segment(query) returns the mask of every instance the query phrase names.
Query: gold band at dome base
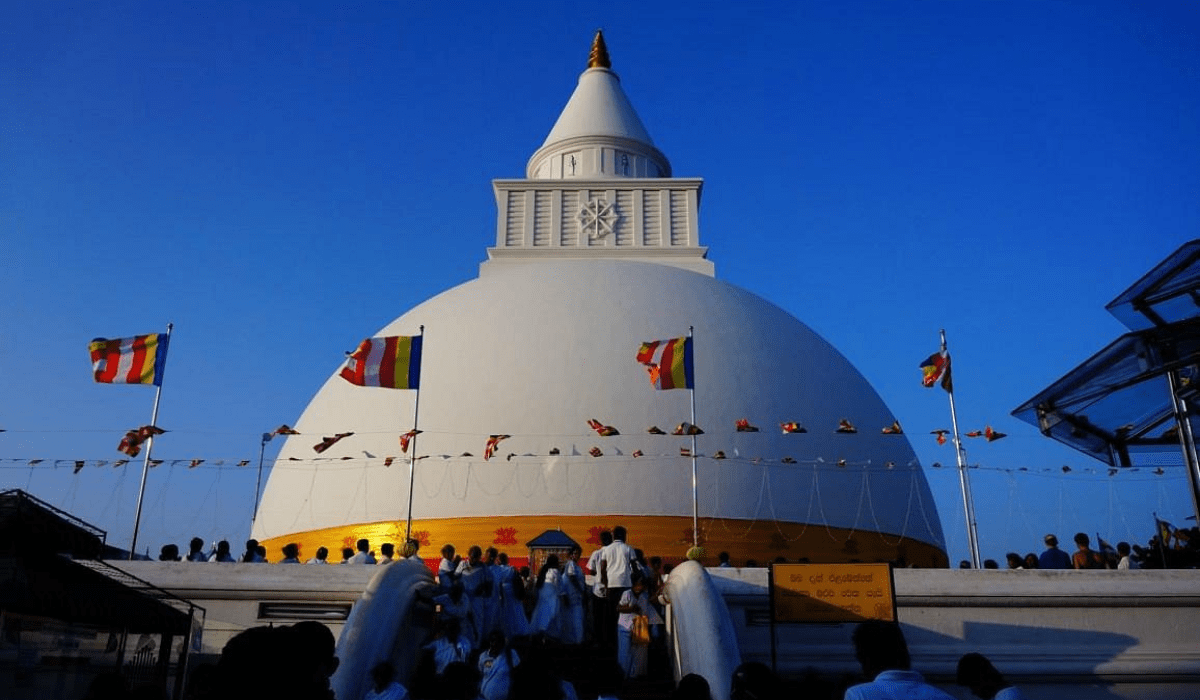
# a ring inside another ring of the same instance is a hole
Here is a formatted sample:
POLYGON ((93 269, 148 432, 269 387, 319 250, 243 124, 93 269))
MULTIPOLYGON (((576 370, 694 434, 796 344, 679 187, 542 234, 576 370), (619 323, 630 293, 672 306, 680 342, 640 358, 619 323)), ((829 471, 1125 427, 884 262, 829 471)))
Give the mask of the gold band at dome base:
MULTIPOLYGON (((457 553, 465 557, 469 546, 492 547, 509 555, 512 564, 523 565, 529 554, 526 544, 547 530, 561 530, 582 547, 584 558, 599 546, 599 532, 621 525, 628 530, 627 544, 643 551, 647 559, 657 555, 670 564, 682 561, 692 545, 692 518, 683 516, 608 515, 592 516, 528 516, 524 515, 413 520, 412 536, 420 542, 419 556, 428 563, 437 563, 442 546, 453 543, 457 553)), ((729 552, 731 565, 743 566, 750 562, 762 567, 781 557, 792 563, 805 560, 814 563, 896 562, 900 567, 947 568, 947 553, 928 543, 889 534, 802 523, 709 519, 700 521, 700 538, 705 554, 702 564, 716 567, 718 552, 729 552)), ((300 546, 302 561, 312 557, 319 546, 328 547, 330 564, 342 562, 342 548, 355 549, 357 540, 367 538, 375 553, 384 542, 392 542, 401 551, 405 533, 405 520, 346 525, 263 539, 269 562, 282 560, 281 548, 292 541, 300 546)))

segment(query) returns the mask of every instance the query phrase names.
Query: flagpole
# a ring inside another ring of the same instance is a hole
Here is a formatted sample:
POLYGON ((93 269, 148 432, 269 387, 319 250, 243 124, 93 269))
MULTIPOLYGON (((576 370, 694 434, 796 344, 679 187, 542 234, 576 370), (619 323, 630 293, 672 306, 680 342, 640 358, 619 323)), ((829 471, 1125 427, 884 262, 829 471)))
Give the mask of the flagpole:
MULTIPOLYGON (((154 435, 152 434, 147 438, 146 449, 141 476, 132 537, 129 552, 128 560, 134 560, 141 518, 144 497, 154 440, 154 435)), ((156 427, 158 413, 162 389, 162 378, 156 386, 156 393, 152 411, 151 426, 156 427)), ((169 339, 174 325, 168 322, 166 334, 168 341, 167 346, 169 349, 169 339)))
MULTIPOLYGON (((960 485, 964 506, 964 511, 967 524, 969 549, 973 568, 978 569, 982 568, 979 550, 976 521, 967 468, 965 452, 959 433, 952 384, 947 392, 949 400, 953 434, 960 480, 960 485)), ((945 332, 943 328, 940 332, 941 350, 944 355, 948 352, 945 332)), ((948 366, 946 372, 951 371, 948 366)))
MULTIPOLYGON (((698 526, 697 443, 695 431, 696 421, 696 414, 694 380, 694 366, 693 368, 693 382, 689 389, 691 409, 691 449, 690 453, 691 463, 692 496, 693 514, 693 546, 699 547, 698 526)), ((692 346, 691 350, 694 363, 695 349, 693 338, 694 326, 689 326, 688 338, 692 346)))
MULTIPOLYGON (((410 457, 409 489, 406 531, 404 547, 406 547, 411 539, 412 512, 415 477, 415 464, 417 456, 417 445, 418 433, 412 436, 410 446, 412 450, 410 457)), ((419 381, 417 387, 414 391, 414 417, 412 430, 416 431, 418 427, 420 382, 419 381)), ((423 343, 424 327, 422 324, 419 329, 422 340, 422 359, 424 352, 423 343)))

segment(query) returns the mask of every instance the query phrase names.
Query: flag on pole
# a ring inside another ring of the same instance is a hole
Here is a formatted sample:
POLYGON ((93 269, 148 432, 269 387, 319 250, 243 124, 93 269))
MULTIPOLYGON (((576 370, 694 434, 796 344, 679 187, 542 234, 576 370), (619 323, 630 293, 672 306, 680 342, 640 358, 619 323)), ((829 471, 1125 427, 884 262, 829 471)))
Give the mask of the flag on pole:
POLYGON ((930 356, 919 366, 923 373, 922 383, 926 388, 930 388, 939 383, 948 392, 952 393, 951 362, 949 352, 944 350, 930 356))
POLYGON ((662 390, 677 389, 694 389, 693 362, 693 347, 692 340, 689 336, 665 340, 648 341, 642 344, 636 355, 637 362, 645 366, 650 376, 651 385, 656 389, 662 390))
POLYGON ((423 336, 389 336, 364 339, 355 352, 350 354, 340 374, 348 382, 360 386, 381 387, 399 389, 418 389, 423 336))
POLYGON ((1166 549, 1176 530, 1174 526, 1167 521, 1160 519, 1155 514, 1156 533, 1160 540, 1164 549, 1166 549))
POLYGON ((98 383, 147 384, 161 387, 170 335, 154 333, 127 338, 113 339, 96 338, 89 343, 94 379, 98 383))

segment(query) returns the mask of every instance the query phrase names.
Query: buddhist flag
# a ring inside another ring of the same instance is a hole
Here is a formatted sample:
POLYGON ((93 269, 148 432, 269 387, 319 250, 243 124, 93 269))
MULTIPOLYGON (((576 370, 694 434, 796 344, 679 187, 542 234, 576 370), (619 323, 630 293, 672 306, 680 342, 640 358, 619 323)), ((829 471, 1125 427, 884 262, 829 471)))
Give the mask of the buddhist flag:
POLYGON ((887 427, 884 427, 881 431, 882 434, 894 435, 898 435, 903 434, 902 428, 898 421, 894 421, 892 425, 887 427))
POLYGON ((783 434, 796 433, 807 433, 807 430, 797 422, 788 422, 779 424, 783 434))
POLYGON ((364 339, 355 352, 350 354, 340 374, 346 381, 359 386, 381 387, 397 389, 418 389, 423 336, 389 336, 364 339))
POLYGON ((923 375, 922 384, 927 388, 931 388, 936 384, 940 383, 943 389, 952 393, 951 365, 950 355, 946 350, 932 355, 920 364, 923 375))
POLYGON ((1007 437, 1007 434, 993 430, 990 426, 985 426, 984 436, 988 442, 990 442, 1007 437))
POLYGON ((693 346, 691 338, 683 337, 666 340, 649 341, 642 344, 637 353, 636 360, 647 368, 652 386, 661 390, 694 388, 693 363, 693 346))
POLYGON ((146 384, 161 386, 167 353, 169 335, 156 333, 118 339, 97 338, 91 341, 89 347, 93 367, 94 381, 99 383, 146 384))

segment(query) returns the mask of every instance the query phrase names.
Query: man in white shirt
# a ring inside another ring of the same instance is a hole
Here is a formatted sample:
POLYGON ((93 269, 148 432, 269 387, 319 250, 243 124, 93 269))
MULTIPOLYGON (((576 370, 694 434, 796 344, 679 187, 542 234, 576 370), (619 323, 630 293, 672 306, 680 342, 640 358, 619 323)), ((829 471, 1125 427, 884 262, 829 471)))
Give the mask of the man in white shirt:
POLYGON ((315 556, 307 561, 306 564, 314 564, 327 565, 328 549, 323 546, 317 549, 315 556))
POLYGON ((369 539, 359 539, 356 544, 358 551, 346 562, 349 564, 365 564, 372 565, 376 564, 376 559, 370 552, 369 539))
POLYGON ((600 533, 601 547, 593 552, 588 559, 587 568, 592 576, 592 596, 588 599, 591 608, 590 617, 592 624, 592 632, 593 640, 604 649, 607 639, 615 634, 615 629, 609 630, 604 627, 606 600, 607 600, 605 585, 601 583, 600 564, 603 548, 612 543, 612 533, 606 530, 600 533))
POLYGON ((856 653, 864 674, 871 681, 850 687, 845 691, 844 700, 885 700, 893 698, 904 698, 908 700, 954 700, 952 696, 925 682, 920 673, 912 670, 909 652, 902 631, 897 623, 877 620, 869 620, 859 624, 852 636, 856 653))
POLYGON ((605 629, 606 639, 610 636, 614 645, 612 651, 615 651, 617 615, 617 607, 623 593, 631 588, 631 576, 636 556, 634 549, 625 542, 627 531, 623 526, 616 526, 612 531, 613 542, 601 549, 600 566, 600 579, 606 590, 606 601, 604 618, 601 623, 605 629))

